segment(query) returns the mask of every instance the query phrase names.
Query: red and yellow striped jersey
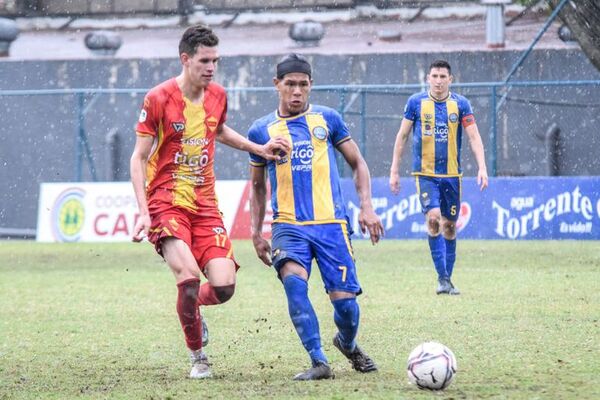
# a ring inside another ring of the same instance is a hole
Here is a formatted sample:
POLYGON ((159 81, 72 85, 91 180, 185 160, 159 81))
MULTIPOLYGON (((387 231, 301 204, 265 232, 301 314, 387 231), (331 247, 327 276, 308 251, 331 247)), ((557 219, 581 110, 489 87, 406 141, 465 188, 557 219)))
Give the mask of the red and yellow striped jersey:
POLYGON ((151 89, 146 96, 136 129, 136 135, 151 136, 155 139, 147 167, 147 196, 150 204, 154 199, 185 208, 199 215, 214 216, 220 217, 215 190, 214 159, 217 128, 226 121, 227 101, 225 90, 219 84, 211 83, 205 88, 202 104, 194 104, 183 95, 174 77, 151 89))

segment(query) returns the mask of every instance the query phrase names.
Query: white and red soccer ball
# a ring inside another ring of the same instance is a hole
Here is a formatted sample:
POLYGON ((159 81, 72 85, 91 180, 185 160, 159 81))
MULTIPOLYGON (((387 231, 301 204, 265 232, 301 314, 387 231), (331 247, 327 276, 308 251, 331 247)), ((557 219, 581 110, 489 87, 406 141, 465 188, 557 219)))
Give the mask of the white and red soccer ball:
POLYGON ((421 389, 436 390, 442 390, 448 387, 452 381, 457 370, 457 361, 452 351, 447 347, 440 343, 434 342, 425 342, 417 346, 410 354, 408 358, 407 368, 407 372, 410 382, 421 389))

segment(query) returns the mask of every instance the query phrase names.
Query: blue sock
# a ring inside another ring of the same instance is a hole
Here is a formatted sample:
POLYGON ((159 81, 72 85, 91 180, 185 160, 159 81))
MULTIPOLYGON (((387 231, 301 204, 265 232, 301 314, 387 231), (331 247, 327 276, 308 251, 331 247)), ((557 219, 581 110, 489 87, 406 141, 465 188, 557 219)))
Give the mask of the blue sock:
POLYGON ((448 278, 449 276, 446 270, 446 252, 444 239, 442 235, 434 236, 428 235, 428 240, 432 258, 438 275, 438 279, 448 278))
POLYGON ((308 296, 308 283, 297 275, 290 275, 283 279, 283 283, 288 301, 288 308, 290 316, 299 337, 304 347, 309 354, 313 367, 319 362, 329 363, 322 350, 319 330, 319 326, 317 318, 308 296))
POLYGON ((355 339, 357 335, 360 315, 360 309, 355 297, 351 298, 344 298, 332 301, 334 308, 334 321, 339 331, 339 337, 343 348, 347 350, 353 350, 356 344, 355 339))
POLYGON ((446 254, 446 270, 449 278, 452 276, 454 266, 456 258, 456 238, 451 240, 445 238, 446 254))

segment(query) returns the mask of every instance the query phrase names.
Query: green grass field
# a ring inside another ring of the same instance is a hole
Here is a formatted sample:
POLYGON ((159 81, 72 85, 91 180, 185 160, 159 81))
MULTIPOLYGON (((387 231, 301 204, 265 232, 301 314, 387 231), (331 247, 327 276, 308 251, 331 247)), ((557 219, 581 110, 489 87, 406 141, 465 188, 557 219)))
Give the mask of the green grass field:
POLYGON ((358 342, 378 362, 380 372, 364 375, 354 372, 330 342, 335 332, 331 306, 323 291, 319 274, 312 276, 310 294, 320 319, 324 347, 336 374, 334 381, 294 382, 289 378, 310 364, 289 320, 283 291, 272 270, 260 265, 249 242, 235 242, 240 269, 236 295, 228 304, 205 309, 211 341, 207 349, 216 378, 200 382, 187 379, 189 368, 187 354, 175 309, 176 290, 171 272, 148 244, 43 244, 9 241, 0 242, 0 399, 50 398, 171 399, 306 398, 361 399, 497 398, 514 399, 600 399, 600 245, 596 242, 537 242, 459 241, 457 268, 453 279, 464 294, 454 297, 435 295, 436 280, 425 240, 421 241, 386 241, 375 247, 364 241, 354 243, 364 293, 360 298, 362 315, 358 342), (457 355, 459 370, 452 385, 441 395, 420 391, 408 383, 405 367, 410 350, 425 340, 441 341, 457 355))

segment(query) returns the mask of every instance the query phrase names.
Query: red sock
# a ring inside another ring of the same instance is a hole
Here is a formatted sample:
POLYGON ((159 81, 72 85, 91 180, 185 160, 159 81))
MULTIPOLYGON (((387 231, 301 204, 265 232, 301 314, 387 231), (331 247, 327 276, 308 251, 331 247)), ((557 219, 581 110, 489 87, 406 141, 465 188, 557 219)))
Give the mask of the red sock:
POLYGON ((199 289, 198 296, 198 305, 215 305, 223 303, 218 297, 213 286, 208 283, 204 283, 206 284, 201 285, 199 289))
POLYGON ((182 328, 184 333, 187 346, 190 350, 200 350, 202 347, 202 336, 201 321, 198 306, 198 296, 200 280, 196 278, 192 278, 181 282, 177 284, 178 289, 177 310, 182 328))

